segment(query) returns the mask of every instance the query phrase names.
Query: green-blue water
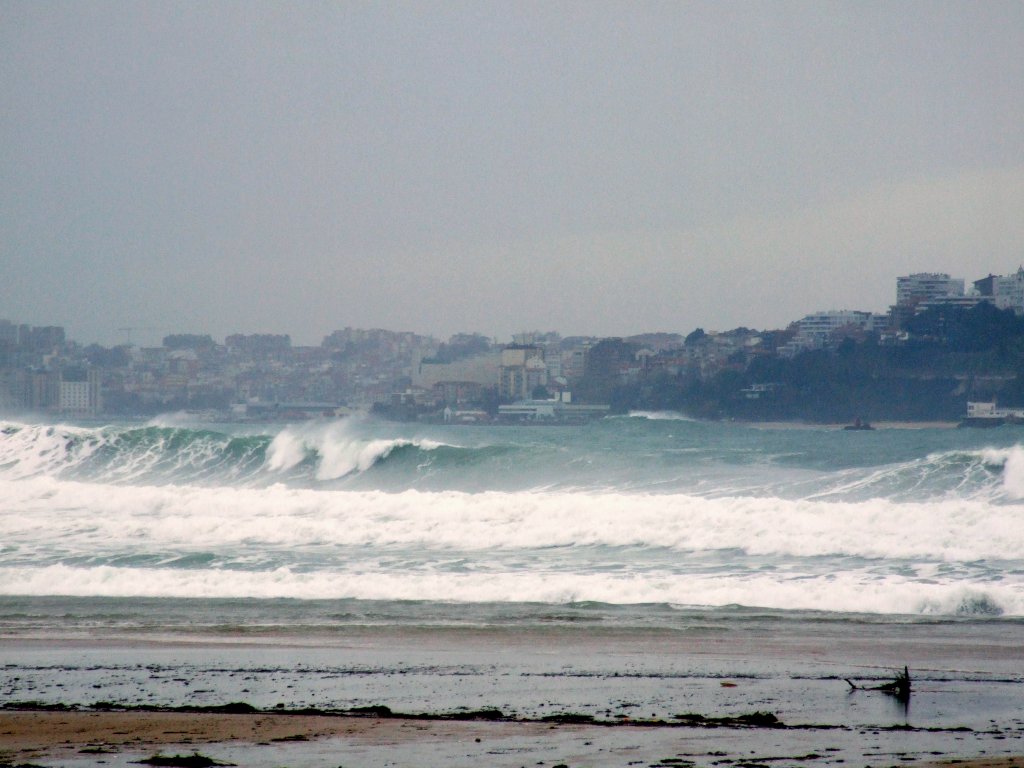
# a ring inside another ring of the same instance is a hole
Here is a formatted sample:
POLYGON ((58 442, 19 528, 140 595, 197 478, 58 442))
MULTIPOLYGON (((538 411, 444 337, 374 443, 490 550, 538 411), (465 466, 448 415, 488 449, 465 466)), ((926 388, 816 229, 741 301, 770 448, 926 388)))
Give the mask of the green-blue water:
POLYGON ((1021 430, 889 429, 854 433, 832 428, 763 428, 642 414, 568 428, 405 426, 371 419, 273 426, 199 425, 180 421, 103 427, 7 423, 0 434, 0 594, 119 597, 352 599, 383 601, 453 601, 459 605, 591 603, 612 606, 732 606, 885 615, 950 616, 1024 616, 1024 451, 1021 430))

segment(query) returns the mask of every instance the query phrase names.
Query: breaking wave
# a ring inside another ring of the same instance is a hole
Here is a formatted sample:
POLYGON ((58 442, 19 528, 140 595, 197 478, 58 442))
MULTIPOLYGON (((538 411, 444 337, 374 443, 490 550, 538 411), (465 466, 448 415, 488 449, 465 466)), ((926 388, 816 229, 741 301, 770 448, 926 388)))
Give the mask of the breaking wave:
POLYGON ((560 573, 507 571, 486 576, 440 571, 422 571, 411 575, 368 571, 341 573, 280 568, 269 571, 198 569, 162 569, 142 570, 105 566, 90 568, 57 565, 34 569, 0 568, 1 594, 173 598, 262 598, 341 599, 494 603, 506 602, 562 604, 586 602, 620 605, 668 604, 685 608, 741 606, 782 610, 808 610, 834 613, 937 616, 968 618, 1018 617, 1024 615, 1024 601, 1018 588, 998 586, 983 594, 954 585, 924 583, 895 578, 883 581, 854 573, 832 577, 809 577, 797 582, 783 582, 766 576, 713 578, 706 576, 678 577, 654 574, 560 573))
POLYGON ((312 427, 302 428, 290 427, 283 430, 273 437, 266 449, 265 468, 272 472, 288 471, 306 462, 316 465, 314 475, 317 480, 334 480, 356 472, 364 472, 378 462, 388 458, 396 451, 406 448, 429 451, 444 447, 443 443, 422 439, 383 439, 357 440, 348 435, 344 426, 333 425, 327 426, 317 425, 312 427))
POLYGON ((146 424, 99 427, 0 423, 0 594, 186 597, 261 597, 543 602, 651 603, 690 606, 744 605, 791 610, 939 615, 981 620, 1024 615, 1024 450, 1011 430, 994 437, 960 430, 855 434, 817 428, 792 430, 686 423, 645 414, 573 428, 451 428, 352 420, 273 427, 229 426, 202 428, 177 415, 146 424))
POLYGON ((981 502, 897 503, 881 500, 858 502, 791 501, 775 498, 735 497, 710 499, 679 494, 648 495, 557 492, 440 492, 326 491, 274 485, 258 488, 179 486, 117 486, 42 478, 3 484, 7 505, 25 513, 4 517, 0 533, 8 543, 33 534, 45 520, 66 547, 79 540, 83 551, 100 542, 159 542, 168 547, 213 551, 233 546, 300 547, 316 542, 355 547, 421 547, 456 551, 517 550, 544 548, 614 548, 678 553, 723 552, 732 557, 855 557, 865 559, 907 559, 945 563, 1017 559, 1024 550, 1024 532, 1018 507, 992 507, 981 502))
POLYGON ((331 491, 285 487, 112 486, 42 477, 2 483, 6 506, 20 513, 0 516, 0 593, 189 596, 553 601, 666 602, 693 605, 739 604, 777 608, 986 616, 1021 613, 1024 606, 1024 532, 1017 508, 973 502, 926 503, 794 501, 774 499, 552 492, 526 493, 331 491))
POLYGON ((644 419, 652 421, 680 421, 695 422, 696 420, 679 412, 673 411, 630 411, 627 417, 631 418, 644 419))
POLYGON ((1024 499, 1024 446, 1016 445, 1011 447, 1002 449, 986 449, 980 452, 981 461, 985 466, 997 469, 1002 468, 1002 485, 1008 496, 1014 499, 1024 499))
POLYGON ((400 450, 433 451, 445 444, 427 439, 367 439, 351 434, 345 425, 325 424, 283 428, 275 434, 233 434, 185 426, 171 426, 176 420, 163 419, 140 427, 83 428, 69 425, 5 425, 0 433, 0 477, 15 479, 44 476, 118 483, 262 484, 283 481, 329 481, 364 472, 400 450))
POLYGON ((635 493, 677 493, 713 497, 740 496, 841 501, 862 501, 878 498, 900 501, 982 500, 994 504, 1015 504, 1024 498, 1024 449, 1021 445, 964 447, 929 451, 894 449, 879 439, 872 444, 825 430, 763 430, 673 420, 666 414, 642 414, 603 422, 577 431, 467 428, 404 433, 381 423, 352 420, 291 425, 263 431, 198 428, 173 415, 145 425, 87 428, 70 425, 0 424, 0 478, 14 479, 44 476, 114 484, 181 484, 248 487, 282 483, 294 487, 354 488, 399 491, 409 488, 476 491, 553 489, 635 493))

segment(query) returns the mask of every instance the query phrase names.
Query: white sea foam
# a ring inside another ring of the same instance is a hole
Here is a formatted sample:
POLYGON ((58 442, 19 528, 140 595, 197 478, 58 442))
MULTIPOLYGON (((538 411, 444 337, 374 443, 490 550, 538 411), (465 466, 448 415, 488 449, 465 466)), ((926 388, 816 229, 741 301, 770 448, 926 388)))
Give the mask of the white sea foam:
POLYGON ((441 447, 443 443, 422 439, 365 439, 353 434, 351 429, 344 421, 285 427, 275 436, 267 448, 265 468, 273 473, 292 469, 315 451, 319 458, 315 474, 317 480, 332 480, 357 472, 363 472, 379 461, 386 458, 396 449, 407 446, 415 446, 423 450, 431 450, 441 447))
MULTIPOLYGON (((364 472, 405 447, 426 451, 457 446, 419 437, 378 437, 379 425, 348 420, 341 422, 318 422, 284 427, 272 437, 179 428, 81 428, 64 425, 9 425, 0 435, 0 477, 13 478, 37 476, 88 477, 99 482, 152 484, 164 482, 255 485, 278 481, 306 484, 312 480, 326 482, 364 472)), ((875 496, 904 500, 946 498, 1016 502, 1024 497, 1024 446, 972 450, 947 450, 871 467, 852 465, 824 473, 821 466, 799 467, 806 454, 800 451, 778 451, 749 441, 739 452, 726 447, 710 449, 691 437, 672 444, 635 452, 640 487, 699 487, 702 494, 803 496, 840 501, 875 496), (682 467, 678 477, 653 478, 649 469, 658 466, 658 452, 667 459, 664 468, 682 467), (723 463, 722 456, 743 456, 739 465, 723 463)), ((494 456, 478 452, 479 463, 441 457, 431 468, 433 486, 478 487, 491 470, 501 471, 495 484, 536 488, 528 458, 525 465, 497 464, 494 456)), ((593 453, 585 442, 567 442, 557 459, 565 471, 558 476, 559 487, 607 487, 600 472, 592 472, 592 464, 609 460, 614 480, 622 488, 638 487, 624 474, 619 458, 593 453)), ((421 479, 416 465, 409 463, 389 478, 397 485, 421 479)), ((678 414, 644 413, 643 418, 679 418, 678 414)), ((642 445, 642 437, 631 435, 633 449, 642 445)), ((467 456, 479 449, 466 448, 467 456)), ((550 473, 543 478, 550 486, 550 473)))
POLYGON ((983 461, 987 464, 995 466, 1003 466, 1003 487, 1007 495, 1014 499, 1024 499, 1024 446, 1016 445, 1008 448, 996 449, 986 449, 980 452, 983 461))
POLYGON ((679 412, 673 411, 645 411, 635 410, 628 413, 629 418, 637 418, 655 421, 694 421, 696 420, 679 412))
MULTIPOLYGON (((143 440, 136 430, 121 428, 83 428, 66 425, 0 424, 6 430, 0 437, 0 475, 7 479, 66 474, 78 468, 101 448, 111 449, 109 460, 90 470, 96 480, 119 483, 185 478, 185 482, 216 471, 219 481, 228 482, 238 478, 237 458, 224 454, 232 435, 210 432, 181 432, 175 414, 156 419, 146 426, 170 432, 147 432, 143 440)), ((378 439, 362 437, 344 422, 316 422, 282 428, 267 446, 263 467, 268 474, 287 472, 311 456, 316 456, 315 479, 324 481, 367 470, 399 448, 410 446, 429 451, 447 444, 427 439, 378 439)))
POLYGON ((273 439, 266 450, 265 466, 268 470, 276 472, 290 469, 301 463, 306 456, 307 448, 305 439, 294 431, 290 430, 282 430, 273 439))
POLYGON ((489 572, 484 575, 421 570, 398 572, 367 569, 305 572, 282 568, 269 571, 136 569, 105 566, 90 568, 56 565, 40 568, 0 568, 0 594, 33 595, 183 597, 411 600, 446 600, 472 602, 556 602, 595 601, 615 604, 666 603, 682 606, 743 605, 777 609, 890 614, 967 615, 1024 615, 1024 584, 1016 582, 991 585, 982 590, 955 584, 928 583, 894 576, 881 579, 858 573, 784 578, 769 574, 744 575, 684 575, 668 573, 619 574, 542 571, 489 572))
POLYGON ((0 465, 3 469, 3 475, 8 478, 22 478, 55 473, 77 465, 89 457, 104 440, 103 434, 95 430, 61 424, 51 425, 5 423, 0 425, 4 430, 0 443, 0 465))
POLYGON ((837 487, 815 498, 793 499, 722 490, 734 475, 727 466, 711 476, 719 489, 716 494, 561 491, 505 492, 331 490, 290 487, 293 469, 307 460, 312 468, 301 477, 328 480, 365 470, 408 445, 427 451, 445 444, 420 439, 367 437, 361 425, 323 423, 283 428, 262 453, 266 440, 241 441, 227 451, 229 434, 77 429, 66 426, 13 425, 0 436, 0 594, 132 595, 414 599, 654 602, 701 605, 745 604, 788 609, 1024 616, 1024 527, 1020 523, 1024 485, 1024 447, 943 452, 869 470, 844 470, 837 487), (217 473, 213 487, 200 487, 208 468, 248 450, 250 470, 274 485, 263 488, 229 484, 217 473), (928 473, 941 474, 948 492, 913 501, 916 476, 927 488, 938 487, 928 473), (93 458, 87 472, 63 473, 93 458), (961 491, 956 477, 972 477, 961 491))
POLYGON ((1024 532, 1018 506, 956 500, 924 503, 807 501, 748 497, 705 498, 686 495, 643 495, 555 492, 439 492, 321 491, 290 488, 280 484, 261 489, 186 486, 132 487, 61 481, 46 477, 1 482, 0 538, 9 541, 39 527, 64 546, 73 546, 78 531, 95 531, 107 542, 147 541, 168 546, 215 548, 246 542, 275 546, 300 546, 315 541, 347 546, 416 546, 468 550, 593 546, 663 548, 686 552, 732 549, 759 556, 903 558, 956 562, 1016 559, 1024 552, 1024 532))
POLYGON ((198 425, 197 418, 185 411, 181 411, 162 413, 152 418, 146 422, 146 426, 162 428, 196 428, 198 425))
MULTIPOLYGON (((227 435, 195 433, 194 439, 187 441, 176 439, 174 434, 157 433, 148 435, 146 440, 137 438, 140 432, 156 432, 151 429, 129 429, 121 427, 86 428, 62 424, 52 425, 8 425, 0 440, 0 476, 10 479, 44 476, 58 477, 76 473, 101 451, 109 451, 107 459, 90 468, 89 475, 98 481, 113 482, 131 482, 143 479, 150 480, 154 471, 163 478, 172 477, 181 471, 187 475, 224 460, 224 449, 230 439, 227 435)), ((222 479, 232 480, 232 471, 226 470, 222 479)))

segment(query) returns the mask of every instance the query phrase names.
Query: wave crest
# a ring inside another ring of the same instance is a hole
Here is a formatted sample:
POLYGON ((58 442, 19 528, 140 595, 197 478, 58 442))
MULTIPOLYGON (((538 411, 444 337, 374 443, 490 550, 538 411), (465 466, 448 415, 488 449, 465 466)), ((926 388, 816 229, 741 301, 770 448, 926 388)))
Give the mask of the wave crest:
POLYGON ((1014 499, 1024 499, 1024 446, 1015 445, 1007 448, 996 449, 992 448, 981 451, 979 455, 984 462, 988 465, 1002 468, 1002 486, 1007 495, 1014 499))
POLYGON ((680 412, 674 411, 645 411, 635 410, 628 413, 628 418, 642 419, 650 421, 678 421, 695 422, 696 420, 680 412))
POLYGON ((83 428, 66 425, 5 424, 0 432, 0 476, 10 480, 42 476, 116 483, 257 484, 282 481, 331 481, 368 470, 404 448, 427 452, 451 445, 427 439, 382 438, 363 437, 345 423, 318 423, 285 427, 275 434, 230 434, 214 430, 175 425, 176 418, 136 427, 83 428))
POLYGON ((364 472, 387 458, 398 449, 410 447, 428 451, 443 447, 447 444, 423 439, 362 439, 351 434, 350 428, 344 422, 325 425, 319 424, 295 427, 286 427, 273 438, 266 451, 266 469, 272 472, 279 472, 292 469, 305 461, 313 462, 316 466, 314 473, 315 479, 321 481, 335 480, 354 473, 364 472))

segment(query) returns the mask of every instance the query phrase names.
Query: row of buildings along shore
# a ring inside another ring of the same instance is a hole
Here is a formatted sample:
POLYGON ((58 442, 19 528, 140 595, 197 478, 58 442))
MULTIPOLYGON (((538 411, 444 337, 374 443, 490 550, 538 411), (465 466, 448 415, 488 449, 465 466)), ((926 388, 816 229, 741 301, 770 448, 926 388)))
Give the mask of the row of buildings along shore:
POLYGON ((658 372, 707 379, 730 367, 741 371, 757 356, 792 358, 806 351, 834 348, 846 339, 862 340, 871 334, 880 344, 899 345, 909 340, 908 321, 926 310, 945 307, 969 309, 983 303, 1024 316, 1024 267, 1007 276, 989 275, 965 286, 965 280, 942 273, 918 273, 897 277, 895 303, 885 312, 834 310, 811 313, 783 329, 763 331, 741 328, 723 332, 652 333, 617 339, 533 332, 516 335, 510 343, 498 343, 476 333, 457 334, 445 341, 410 332, 348 328, 329 333, 318 346, 294 346, 288 334, 233 334, 220 343, 203 334, 168 334, 160 347, 84 345, 67 339, 61 326, 36 327, 0 319, 0 410, 6 413, 33 412, 81 418, 146 416, 171 410, 201 411, 217 418, 274 420, 343 415, 353 411, 370 409, 455 422, 506 420, 577 420, 602 415, 609 405, 598 397, 610 384, 635 382, 658 372))

